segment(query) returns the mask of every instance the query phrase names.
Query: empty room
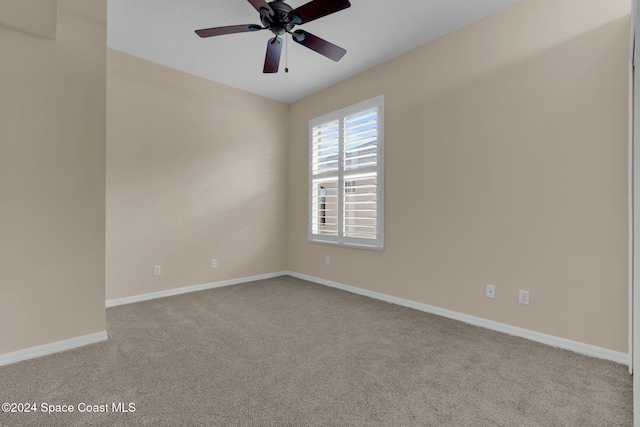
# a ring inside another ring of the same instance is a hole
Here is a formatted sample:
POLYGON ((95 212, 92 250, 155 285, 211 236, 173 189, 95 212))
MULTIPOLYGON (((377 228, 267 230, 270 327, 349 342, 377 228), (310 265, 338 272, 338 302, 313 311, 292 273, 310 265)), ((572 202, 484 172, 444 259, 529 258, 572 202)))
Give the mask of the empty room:
POLYGON ((635 0, 405 0, 391 3, 378 0, 0 0, 0 426, 141 425, 274 426, 640 426, 633 371, 640 354, 640 276, 637 264, 640 202, 640 142, 639 85, 635 85, 635 0))

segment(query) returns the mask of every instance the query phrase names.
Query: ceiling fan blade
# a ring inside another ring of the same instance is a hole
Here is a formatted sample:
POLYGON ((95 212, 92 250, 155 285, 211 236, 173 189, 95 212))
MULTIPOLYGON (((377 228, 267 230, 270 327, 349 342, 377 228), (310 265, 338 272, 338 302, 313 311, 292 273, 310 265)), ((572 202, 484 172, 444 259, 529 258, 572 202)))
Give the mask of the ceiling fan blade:
POLYGON ((267 17, 275 15, 272 9, 268 3, 264 0, 248 0, 255 9, 261 14, 267 17))
POLYGON ((228 34, 232 34, 237 33, 258 31, 263 29, 261 26, 252 24, 247 24, 243 25, 239 25, 219 27, 197 30, 195 31, 197 35, 203 38, 228 34))
POLYGON ((325 56, 330 59, 337 62, 346 54, 346 50, 323 39, 303 30, 297 30, 292 34, 294 41, 325 56))
POLYGON ((303 24, 352 6, 348 0, 314 0, 289 12, 289 17, 294 24, 303 24))
POLYGON ((283 46, 282 39, 276 36, 268 41, 263 73, 277 73, 279 66, 280 58, 281 56, 282 44, 283 46))

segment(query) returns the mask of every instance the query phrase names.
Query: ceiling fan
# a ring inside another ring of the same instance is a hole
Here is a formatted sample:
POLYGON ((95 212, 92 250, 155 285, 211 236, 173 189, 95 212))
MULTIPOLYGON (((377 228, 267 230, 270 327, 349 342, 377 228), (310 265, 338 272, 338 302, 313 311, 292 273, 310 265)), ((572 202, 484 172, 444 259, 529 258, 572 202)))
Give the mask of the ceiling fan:
POLYGON ((346 50, 306 31, 300 29, 292 31, 294 26, 306 23, 350 7, 351 3, 347 0, 314 0, 294 9, 282 0, 275 0, 268 3, 264 0, 247 0, 259 12, 262 26, 253 24, 236 25, 197 30, 195 31, 197 35, 203 38, 228 34, 269 30, 276 36, 268 41, 263 73, 276 73, 278 70, 283 42, 281 36, 288 32, 294 41, 332 60, 337 62, 346 54, 346 50))

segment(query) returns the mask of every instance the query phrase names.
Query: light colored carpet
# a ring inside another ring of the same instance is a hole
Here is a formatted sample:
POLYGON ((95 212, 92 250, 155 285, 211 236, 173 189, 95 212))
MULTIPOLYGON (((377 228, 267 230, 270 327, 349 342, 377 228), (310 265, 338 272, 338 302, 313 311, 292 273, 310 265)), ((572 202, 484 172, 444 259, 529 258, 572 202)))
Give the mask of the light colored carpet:
POLYGON ((71 426, 94 425, 117 426, 395 426, 632 426, 632 379, 625 366, 579 355, 443 318, 288 277, 283 277, 107 309, 109 341, 0 368, 0 402, 27 402, 75 405, 74 414, 0 414, 0 426, 71 426), (77 404, 108 405, 110 413, 78 413, 77 404), (135 412, 111 413, 113 403, 135 403, 135 412))

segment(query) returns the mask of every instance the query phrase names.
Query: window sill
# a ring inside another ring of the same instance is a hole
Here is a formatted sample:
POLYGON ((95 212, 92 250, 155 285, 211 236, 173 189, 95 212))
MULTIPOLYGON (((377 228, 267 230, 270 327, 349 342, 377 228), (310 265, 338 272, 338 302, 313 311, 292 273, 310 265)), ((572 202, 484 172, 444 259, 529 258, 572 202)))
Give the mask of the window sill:
POLYGON ((307 240, 311 243, 321 244, 326 245, 339 247, 343 247, 368 250, 381 252, 384 251, 384 246, 372 245, 353 243, 338 242, 327 240, 323 240, 316 238, 311 238, 307 240))

